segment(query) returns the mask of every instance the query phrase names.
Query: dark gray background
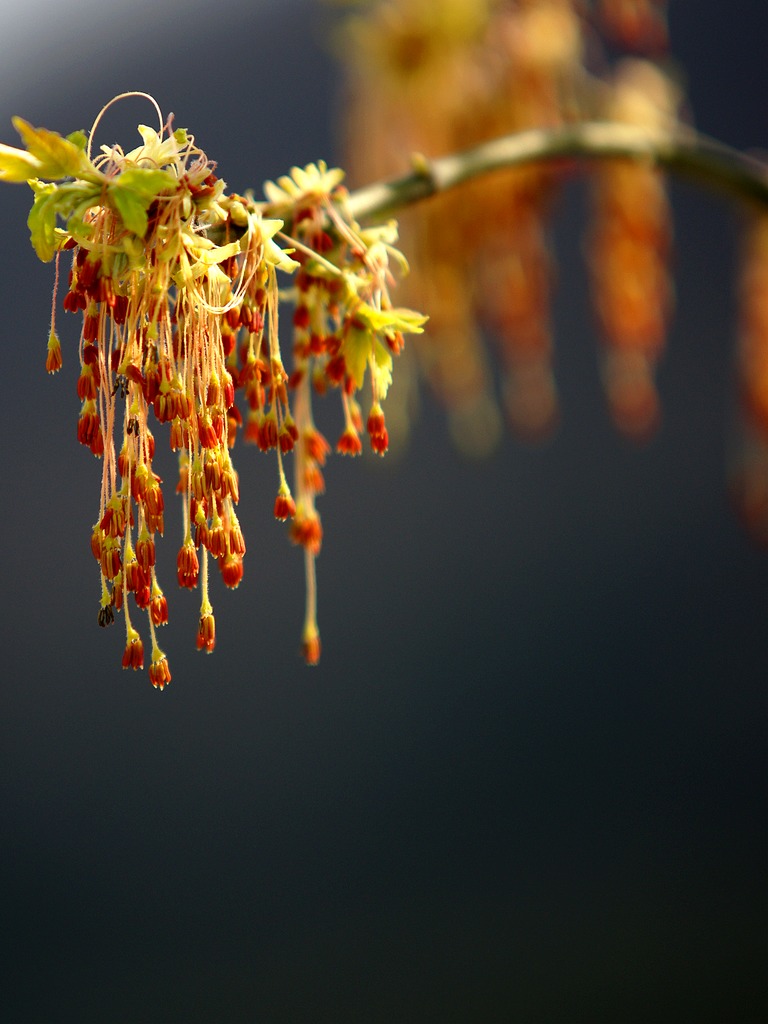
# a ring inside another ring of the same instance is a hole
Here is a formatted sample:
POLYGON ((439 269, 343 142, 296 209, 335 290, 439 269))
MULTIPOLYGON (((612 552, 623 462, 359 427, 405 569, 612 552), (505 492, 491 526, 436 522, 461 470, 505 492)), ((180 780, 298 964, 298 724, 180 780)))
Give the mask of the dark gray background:
MULTIPOLYGON (((54 379, 44 372, 52 268, 39 264, 27 244, 25 186, 0 189, 3 373, 0 381, 2 617, 0 915, 5 942, 0 983, 2 1021, 760 1022, 766 1020, 766 680, 768 676, 768 559, 751 545, 731 511, 725 486, 733 414, 734 274, 738 218, 732 205, 675 184, 677 313, 660 376, 665 421, 658 437, 641 449, 616 436, 603 406, 580 252, 584 196, 571 187, 556 232, 561 278, 555 317, 563 427, 550 445, 533 451, 508 436, 489 462, 463 462, 451 449, 444 417, 428 398, 403 458, 331 462, 321 509, 327 535, 319 566, 323 663, 306 670, 297 654, 303 595, 301 559, 270 515, 275 483, 274 463, 250 447, 236 450, 248 551, 245 581, 236 595, 214 587, 219 643, 211 658, 193 650, 197 600, 171 582, 181 518, 172 506, 162 558, 173 622, 162 635, 175 678, 165 694, 119 666, 122 627, 97 629, 98 575, 87 544, 97 507, 100 466, 76 443, 76 320, 61 318, 66 368, 54 379)), ((330 117, 338 102, 336 72, 324 44, 327 11, 301 2, 222 3, 3 6, 0 137, 12 143, 11 114, 63 131, 88 127, 102 103, 123 89, 147 89, 194 134, 239 191, 313 158, 339 159, 330 117)), ((700 128, 740 147, 766 146, 768 12, 763 1, 672 3, 673 47, 689 75, 689 94, 700 128)), ((135 100, 109 115, 103 138, 132 144, 134 125, 152 114, 135 100)))

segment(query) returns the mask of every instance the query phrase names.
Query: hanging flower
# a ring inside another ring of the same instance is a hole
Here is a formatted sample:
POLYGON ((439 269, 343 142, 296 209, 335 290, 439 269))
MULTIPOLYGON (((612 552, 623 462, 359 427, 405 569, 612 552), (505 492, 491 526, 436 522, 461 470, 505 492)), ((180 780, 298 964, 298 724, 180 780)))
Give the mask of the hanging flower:
MULTIPOLYGON (((313 427, 307 387, 311 376, 338 357, 345 363, 331 382, 343 385, 345 424, 352 415, 353 396, 369 369, 374 403, 382 401, 391 377, 391 358, 405 330, 420 330, 424 317, 392 309, 388 292, 392 226, 381 234, 361 232, 342 212, 341 171, 313 164, 267 186, 268 206, 229 192, 193 136, 159 117, 159 130, 140 125, 141 145, 126 153, 117 145, 92 156, 91 143, 99 114, 89 139, 80 132, 66 138, 15 119, 25 150, 0 145, 0 181, 27 181, 35 196, 28 222, 33 246, 42 261, 56 260, 56 284, 45 368, 54 373, 63 362, 54 316, 60 264, 65 253, 71 261, 63 307, 81 317, 78 440, 102 461, 101 493, 90 545, 101 575, 100 625, 107 626, 122 609, 127 623, 123 667, 143 667, 144 643, 131 621, 127 597, 147 615, 152 647, 150 679, 161 690, 172 678, 166 657, 156 644, 155 629, 168 621, 168 605, 157 578, 155 544, 165 529, 165 497, 153 463, 156 442, 149 423, 169 424, 171 448, 178 452, 184 536, 177 560, 179 585, 202 591, 196 646, 210 652, 215 646, 215 622, 209 593, 208 560, 216 562, 226 585, 235 589, 242 579, 246 545, 236 513, 240 486, 230 453, 241 420, 235 393, 241 391, 249 407, 246 436, 277 456, 279 484, 275 513, 279 519, 292 518, 291 538, 304 547, 308 560, 308 615, 303 644, 308 663, 317 663, 320 648, 315 615, 314 558, 320 548, 321 528, 313 499, 324 487, 321 468, 330 447, 313 427), (299 302, 324 339, 314 345, 297 317, 296 364, 291 375, 284 367, 278 335, 278 272, 298 273, 299 302), (283 457, 295 449, 298 502, 294 502, 284 472, 283 457), (297 233, 283 248, 276 238, 284 225, 297 233)), ((381 429, 371 438, 376 451, 386 447, 381 429)))

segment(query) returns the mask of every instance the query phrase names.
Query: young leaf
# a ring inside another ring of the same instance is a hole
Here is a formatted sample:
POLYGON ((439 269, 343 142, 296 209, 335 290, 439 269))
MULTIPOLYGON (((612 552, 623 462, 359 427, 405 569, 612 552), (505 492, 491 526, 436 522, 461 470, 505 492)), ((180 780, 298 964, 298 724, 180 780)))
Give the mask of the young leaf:
POLYGON ((177 186, 177 178, 170 172, 155 168, 127 167, 119 176, 116 181, 120 188, 129 189, 139 195, 148 199, 147 205, 160 194, 174 192, 177 186))
POLYGON ((368 329, 350 328, 345 336, 342 347, 347 373, 354 383, 356 388, 362 387, 369 358, 371 355, 373 343, 373 333, 368 329))
POLYGON ((373 350, 373 359, 371 363, 371 372, 375 382, 376 392, 379 401, 383 401, 386 395, 392 380, 393 361, 390 352, 377 340, 373 350))
POLYGON ((129 188, 125 188, 116 182, 108 186, 108 196, 111 203, 120 215, 125 228, 142 238, 146 233, 148 225, 148 219, 147 210, 152 201, 153 196, 140 195, 135 191, 129 188))
POLYGON ((26 151, 0 143, 0 180, 11 182, 24 182, 31 178, 35 178, 41 173, 42 165, 38 159, 26 151))
POLYGON ((48 179, 58 179, 66 177, 77 177, 89 171, 94 174, 94 169, 88 160, 81 146, 60 136, 58 133, 41 128, 35 128, 20 117, 14 117, 13 122, 30 154, 40 160, 40 166, 36 176, 48 179))
POLYGON ((35 195, 34 201, 27 222, 30 232, 31 242, 40 260, 48 263, 52 258, 56 250, 55 235, 57 211, 58 190, 56 185, 52 183, 31 182, 35 195))

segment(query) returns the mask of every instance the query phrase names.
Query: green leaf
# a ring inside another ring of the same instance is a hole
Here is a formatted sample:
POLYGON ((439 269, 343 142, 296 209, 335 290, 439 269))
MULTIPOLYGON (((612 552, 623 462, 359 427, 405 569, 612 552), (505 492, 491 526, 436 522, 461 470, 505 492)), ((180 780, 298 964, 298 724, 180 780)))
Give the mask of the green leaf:
POLYGON ((177 185, 177 178, 170 172, 155 168, 127 167, 116 180, 116 184, 121 188, 132 191, 139 195, 148 199, 147 205, 160 194, 176 191, 177 185))
POLYGON ((67 177, 77 177, 88 171, 93 172, 93 168, 80 145, 62 137, 57 133, 41 128, 35 128, 20 117, 13 117, 13 123, 29 152, 40 161, 41 166, 37 173, 40 178, 57 179, 67 177))
POLYGON ((371 369, 375 381, 376 391, 379 400, 383 401, 386 396, 389 387, 392 381, 392 377, 393 361, 390 353, 381 342, 377 341, 374 346, 373 353, 374 357, 371 369))
POLYGON ((85 210, 101 202, 101 188, 82 182, 71 182, 60 184, 43 182, 38 179, 30 179, 29 184, 36 196, 27 222, 30 229, 32 244, 41 260, 48 263, 54 254, 70 237, 73 229, 84 235, 88 234, 88 229, 82 220, 85 210), (56 227, 57 217, 66 222, 66 230, 56 227))
POLYGON ((117 182, 108 186, 108 196, 111 203, 119 214, 125 227, 138 236, 143 238, 146 233, 148 225, 148 219, 147 210, 152 201, 153 196, 140 195, 130 188, 125 188, 117 182))
POLYGON ((406 333, 422 333, 424 324, 428 321, 428 317, 406 308, 376 309, 363 302, 356 311, 356 315, 365 321, 374 331, 389 334, 399 331, 406 333))
POLYGON ((36 194, 27 222, 30 232, 31 242, 40 260, 48 263, 52 258, 56 250, 56 220, 58 209, 58 202, 57 187, 54 183, 44 184, 38 182, 33 186, 36 194))
POLYGON ((121 217, 126 228, 142 238, 146 234, 148 225, 148 217, 147 212, 154 199, 160 194, 176 190, 177 180, 173 174, 163 170, 151 168, 129 167, 108 185, 107 193, 110 201, 121 217))
POLYGON ((362 387, 368 360, 371 354, 373 337, 370 331, 351 328, 345 336, 341 350, 343 355, 347 372, 353 381, 356 388, 362 387))
POLYGON ((87 141, 87 136, 85 132, 78 130, 67 135, 66 139, 82 151, 86 151, 87 141))
POLYGON ((38 176, 42 168, 41 162, 25 150, 20 149, 2 144, 0 144, 0 180, 19 183, 38 176))

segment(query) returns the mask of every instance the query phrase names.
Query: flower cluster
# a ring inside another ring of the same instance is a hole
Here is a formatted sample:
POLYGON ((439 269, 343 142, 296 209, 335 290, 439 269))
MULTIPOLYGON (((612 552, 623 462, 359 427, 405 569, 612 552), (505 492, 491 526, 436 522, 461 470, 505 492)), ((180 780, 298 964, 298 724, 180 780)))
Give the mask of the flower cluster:
MULTIPOLYGON (((141 146, 129 152, 106 146, 92 159, 88 139, 81 132, 66 138, 15 119, 26 149, 0 146, 0 180, 28 181, 35 195, 29 222, 33 247, 44 262, 55 258, 57 285, 61 258, 72 257, 63 309, 81 316, 78 440, 102 460, 101 495, 90 544, 101 574, 100 625, 107 626, 121 610, 127 627, 122 667, 143 668, 145 645, 131 618, 130 604, 146 614, 151 644, 149 676, 161 690, 172 678, 167 659, 157 641, 157 628, 168 621, 168 604, 156 573, 155 543, 165 529, 165 497, 154 464, 156 424, 167 424, 171 448, 178 453, 184 531, 176 563, 179 586, 201 591, 196 647, 211 653, 217 638, 209 589, 209 566, 215 562, 227 587, 236 588, 242 579, 245 541, 235 509, 239 499, 238 477, 230 452, 243 419, 235 397, 242 392, 246 406, 245 438, 278 455, 277 519, 291 519, 291 538, 306 550, 308 586, 303 648, 307 662, 316 663, 320 648, 315 609, 314 559, 320 549, 321 529, 314 498, 324 488, 321 467, 330 448, 311 421, 310 389, 340 388, 345 424, 337 449, 353 453, 360 450, 361 412, 355 396, 370 370, 372 399, 367 428, 374 450, 383 454, 388 442, 381 405, 405 331, 419 331, 425 318, 390 305, 388 260, 397 254, 394 225, 363 231, 345 216, 340 171, 311 166, 267 188, 270 215, 251 197, 228 193, 214 166, 187 131, 162 122, 159 131, 140 125, 141 146), (277 270, 296 274, 294 369, 285 370, 279 342, 277 270), (291 493, 283 467, 284 456, 296 449, 296 498, 291 493), (283 226, 297 234, 282 247, 275 240, 283 226)), ((63 354, 55 327, 56 289, 46 365, 50 373, 60 368, 63 354)))
POLYGON ((739 288, 738 380, 740 391, 742 419, 740 444, 731 473, 731 490, 735 504, 752 536, 764 547, 768 548, 768 217, 757 213, 746 223, 739 288))
MULTIPOLYGON (((393 359, 403 348, 405 333, 420 333, 427 318, 411 310, 392 306, 388 288, 392 280, 390 262, 406 270, 403 256, 394 246, 398 233, 395 222, 363 230, 345 212, 346 191, 342 185, 343 173, 320 162, 265 184, 267 214, 281 219, 294 247, 291 255, 300 266, 294 276, 295 289, 293 367, 288 383, 295 396, 294 421, 276 436, 282 449, 295 447, 295 500, 282 476, 274 513, 280 520, 292 515, 290 538, 304 549, 307 581, 307 601, 302 644, 305 657, 311 664, 319 658, 319 638, 316 622, 314 561, 321 548, 322 528, 314 499, 325 489, 322 469, 331 446, 313 422, 312 395, 338 390, 343 410, 343 427, 335 446, 338 453, 357 456, 362 450, 361 434, 365 428, 372 451, 382 456, 388 448, 388 435, 382 405, 392 379, 393 359), (370 405, 364 417, 358 397, 367 377, 370 382, 370 405)), ((252 431, 261 445, 259 425, 252 431)))
MULTIPOLYGON (((655 365, 664 345, 668 317, 672 302, 672 287, 667 268, 671 239, 671 214, 664 181, 654 168, 638 162, 604 161, 593 172, 592 185, 594 213, 589 243, 590 266, 595 305, 603 332, 603 379, 608 402, 615 425, 626 434, 639 440, 650 435, 660 419, 659 402, 653 378, 655 365)), ((667 77, 647 61, 625 60, 617 69, 605 112, 611 120, 656 130, 674 123, 679 96, 667 77)))
MULTIPOLYGON (((434 158, 469 148, 492 138, 529 129, 551 129, 582 121, 613 119, 639 123, 626 109, 627 75, 612 73, 610 56, 619 49, 646 56, 633 65, 656 84, 647 97, 652 103, 670 82, 654 59, 664 55, 667 38, 664 0, 603 0, 588 5, 574 0, 367 0, 345 21, 343 51, 350 81, 350 102, 345 109, 349 170, 363 182, 408 171, 406 158, 414 151, 434 158)), ((410 302, 431 309, 430 327, 418 345, 419 366, 447 406, 457 445, 480 455, 497 440, 500 422, 483 330, 498 341, 506 416, 515 430, 526 438, 544 437, 558 421, 549 307, 554 261, 548 239, 550 215, 560 184, 571 168, 551 163, 500 171, 436 198, 413 219, 403 216, 402 225, 414 269, 407 285, 410 302)), ((617 332, 631 317, 635 291, 663 330, 668 303, 665 266, 669 214, 662 179, 653 167, 630 169, 621 185, 616 164, 610 173, 595 175, 596 217, 602 238, 591 253, 597 304, 608 350, 615 353, 617 332), (608 245, 603 225, 616 214, 622 219, 608 245), (610 254, 625 243, 620 266, 611 273, 610 254), (647 211, 640 207, 644 193, 650 197, 647 211)), ((609 406, 627 431, 640 435, 655 421, 649 408, 625 416, 627 359, 607 357, 605 379, 609 406)), ((651 363, 660 349, 659 340, 638 375, 650 382, 651 363)), ((661 95, 662 111, 649 113, 651 118, 668 115, 667 96, 661 95)), ((655 397, 650 383, 644 399, 655 397)))

